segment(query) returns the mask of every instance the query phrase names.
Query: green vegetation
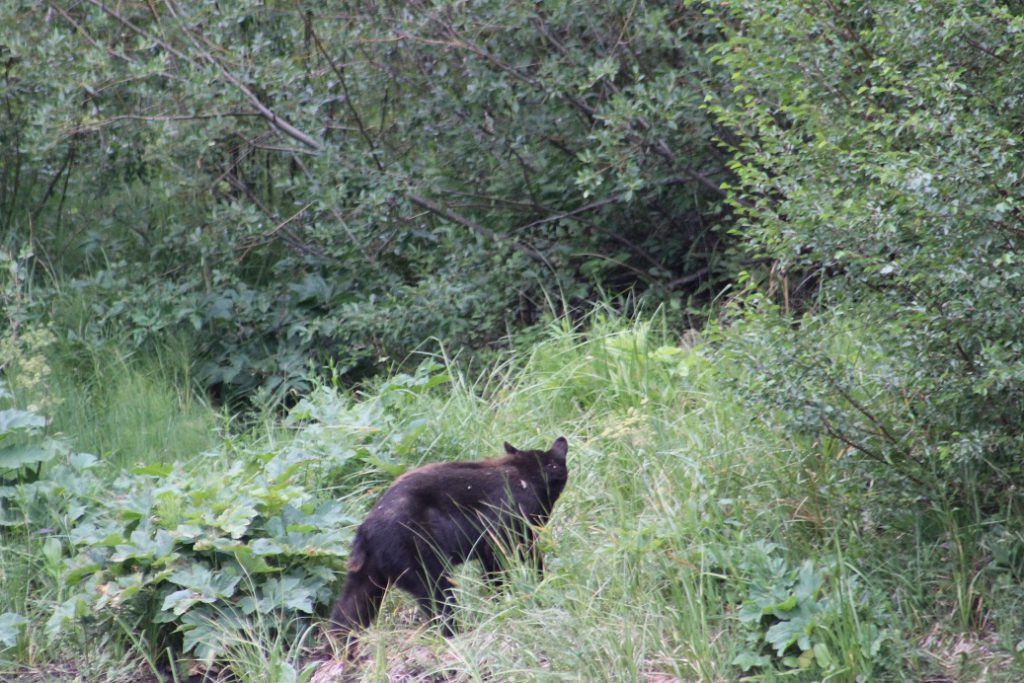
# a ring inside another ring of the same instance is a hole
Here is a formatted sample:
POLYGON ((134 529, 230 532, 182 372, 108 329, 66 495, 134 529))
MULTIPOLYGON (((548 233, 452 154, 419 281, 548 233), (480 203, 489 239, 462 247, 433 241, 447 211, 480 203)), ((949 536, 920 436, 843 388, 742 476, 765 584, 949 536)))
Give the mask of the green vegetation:
MULTIPOLYGON (((10 624, 12 661, 40 668, 65 666, 102 631, 118 646, 102 649, 82 675, 130 679, 148 668, 171 680, 164 658, 172 656, 182 674, 195 661, 247 671, 280 671, 275 680, 291 680, 309 666, 320 614, 333 597, 355 523, 393 476, 420 462, 488 454, 503 440, 532 444, 559 432, 571 439, 571 482, 543 539, 549 572, 541 583, 527 570, 514 572, 507 593, 489 593, 472 568, 460 573, 462 634, 449 640, 423 624, 409 598, 396 594, 387 601, 381 623, 365 637, 359 675, 370 681, 388 672, 439 673, 461 681, 486 677, 602 679, 660 674, 700 680, 798 670, 810 679, 991 675, 1014 679, 1015 623, 975 640, 957 637, 959 599, 969 599, 968 612, 1013 590, 993 559, 984 576, 963 574, 966 558, 940 534, 943 520, 918 517, 906 532, 883 527, 881 498, 853 476, 863 464, 836 440, 819 441, 780 429, 783 417, 736 390, 751 382, 737 343, 712 344, 691 333, 680 347, 662 315, 642 323, 595 312, 584 334, 552 321, 539 339, 480 377, 428 359, 414 373, 395 375, 366 388, 357 400, 331 385, 317 387, 274 432, 227 438, 214 451, 181 463, 118 470, 90 456, 58 451, 46 476, 37 480, 9 470, 21 483, 9 494, 4 561, 5 612, 28 620, 10 624), (970 596, 952 592, 963 582, 970 596)), ((959 543, 989 541, 1013 558, 1012 541, 1005 528, 962 533, 959 543)), ((1007 603, 1001 619, 1020 615, 1007 603)))
POLYGON ((751 1, 565 2, 89 3, 70 6, 0 5, 0 389, 0 678, 19 680, 449 680, 1006 680, 1024 679, 1024 512, 1020 490, 1024 380, 1021 274, 1024 9, 1018 2, 751 1), (541 538, 547 569, 543 580, 513 562, 506 592, 489 589, 472 565, 458 571, 460 634, 445 640, 399 592, 389 595, 355 662, 329 658, 321 627, 340 583, 355 526, 395 476, 425 462, 488 456, 504 441, 538 448, 560 434, 570 439, 570 482, 541 538))

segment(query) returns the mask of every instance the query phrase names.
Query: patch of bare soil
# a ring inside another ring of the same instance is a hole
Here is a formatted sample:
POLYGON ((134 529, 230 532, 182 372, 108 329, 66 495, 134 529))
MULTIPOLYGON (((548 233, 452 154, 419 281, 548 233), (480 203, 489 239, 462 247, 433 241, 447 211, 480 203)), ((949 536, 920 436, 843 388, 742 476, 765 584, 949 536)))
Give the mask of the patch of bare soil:
POLYGON ((0 668, 0 683, 90 683, 101 679, 105 683, 159 683, 150 671, 123 667, 113 669, 98 680, 94 672, 84 671, 78 663, 70 661, 48 663, 38 667, 20 667, 9 670, 0 668))
MULTIPOLYGON (((445 662, 427 647, 414 645, 389 655, 384 665, 389 683, 457 683, 466 679, 454 671, 448 670, 447 665, 454 664, 454 661, 445 662)), ((367 672, 377 668, 378 664, 370 654, 356 655, 353 659, 333 658, 324 660, 310 679, 310 683, 353 683, 362 679, 367 672)))
POLYGON ((1011 670, 1013 661, 1009 654, 1001 651, 998 644, 998 635, 991 631, 975 633, 946 633, 938 623, 920 643, 923 650, 941 670, 941 673, 926 679, 924 683, 979 683, 995 681, 1012 681, 1017 680, 1011 670))

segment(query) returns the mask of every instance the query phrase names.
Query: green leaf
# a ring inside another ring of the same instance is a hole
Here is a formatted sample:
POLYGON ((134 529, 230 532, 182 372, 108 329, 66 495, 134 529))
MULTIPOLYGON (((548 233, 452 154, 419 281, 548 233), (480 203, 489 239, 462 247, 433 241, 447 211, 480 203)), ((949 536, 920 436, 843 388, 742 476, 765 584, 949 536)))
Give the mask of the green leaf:
POLYGON ((751 624, 759 622, 764 613, 761 607, 752 600, 748 600, 743 602, 738 612, 738 617, 741 623, 747 624, 751 624))
POLYGON ((155 563, 159 561, 168 562, 174 559, 173 555, 174 539, 168 531, 161 529, 157 530, 151 538, 147 531, 138 528, 130 536, 129 543, 118 545, 114 553, 111 557, 111 561, 122 562, 133 559, 138 560, 148 560, 155 563))
MULTIPOLYGON (((821 574, 815 571, 813 561, 807 560, 802 563, 799 573, 798 582, 794 592, 794 599, 802 603, 807 603, 815 599, 819 590, 823 583, 823 578, 821 574)), ((792 609, 792 607, 782 608, 785 609, 792 609)))
POLYGON ((57 538, 51 536, 44 541, 42 551, 43 556, 52 567, 59 567, 61 563, 63 553, 62 542, 57 538))
POLYGON ((813 651, 817 665, 824 670, 829 670, 833 665, 833 659, 829 650, 826 644, 822 642, 814 643, 813 651))
POLYGON ((69 464, 73 469, 82 470, 89 470, 99 465, 99 460, 95 455, 88 453, 73 453, 68 459, 69 464))
MULTIPOLYGON (((776 651, 777 656, 781 657, 790 646, 800 641, 805 641, 814 626, 812 620, 805 616, 801 615, 788 620, 781 621, 771 626, 765 634, 765 639, 776 651)), ((800 646, 802 650, 809 649, 809 642, 807 647, 800 646)))
POLYGON ((32 444, 9 446, 0 449, 0 469, 14 469, 29 465, 33 465, 52 460, 58 452, 57 444, 53 442, 46 442, 42 444, 32 444))
POLYGON ((165 477, 169 475, 173 472, 173 465, 169 464, 153 464, 147 466, 134 468, 131 473, 138 475, 165 477))
POLYGON ((765 667, 770 665, 771 661, 770 657, 766 655, 759 655, 749 651, 743 651, 734 658, 731 663, 734 666, 739 666, 742 671, 746 672, 755 667, 765 667))
POLYGON ((97 562, 91 562, 78 565, 66 572, 64 576, 65 582, 69 585, 77 585, 82 579, 99 571, 103 568, 103 565, 97 562))
POLYGON ((302 578, 294 576, 284 576, 279 579, 275 578, 268 579, 261 588, 259 598, 247 597, 242 599, 239 604, 246 614, 257 612, 265 614, 275 610, 294 610, 305 613, 312 613, 315 595, 315 590, 304 582, 302 578))
POLYGON ((45 628, 46 634, 52 639, 57 637, 60 633, 65 625, 89 614, 89 607, 85 595, 81 594, 76 594, 57 606, 47 621, 45 628))
POLYGON ((211 595, 206 595, 191 589, 182 589, 171 593, 166 596, 161 606, 161 610, 166 611, 171 610, 175 616, 180 616, 186 612, 194 605, 201 602, 211 604, 215 602, 216 598, 211 595))
POLYGON ((268 556, 279 555, 285 552, 285 548, 271 538, 258 538, 251 542, 249 546, 253 553, 260 556, 268 556))
POLYGON ((232 596, 241 577, 233 576, 224 570, 214 573, 209 569, 196 563, 184 569, 175 571, 168 577, 168 581, 175 584, 215 598, 228 598, 232 596))
POLYGON ((102 585, 100 597, 93 606, 97 611, 108 607, 117 608, 129 601, 152 583, 153 579, 141 571, 135 571, 123 576, 119 576, 114 580, 102 585))
POLYGON ((181 625, 178 629, 183 635, 183 652, 187 653, 192 652, 197 659, 208 664, 212 662, 219 654, 223 652, 226 644, 232 637, 232 627, 235 625, 229 615, 219 614, 216 618, 208 612, 209 608, 200 607, 181 616, 181 625))
POLYGON ((0 614, 0 643, 9 648, 15 646, 22 626, 28 624, 29 620, 18 614, 11 612, 0 614))
POLYGON ((198 564, 192 564, 186 568, 172 572, 167 578, 167 582, 182 586, 182 590, 171 592, 165 598, 161 607, 163 611, 171 610, 176 616, 182 615, 197 603, 213 604, 219 600, 225 600, 233 596, 237 585, 241 577, 222 570, 215 573, 209 569, 198 564))
POLYGON ((217 551, 232 555, 245 574, 252 575, 279 571, 279 569, 269 564, 263 557, 256 554, 253 549, 241 542, 224 539, 220 539, 213 544, 217 551))
POLYGON ((776 604, 772 607, 772 611, 776 613, 777 617, 781 613, 787 612, 793 610, 797 605, 798 600, 796 595, 794 594, 788 597, 783 601, 776 604))
POLYGON ((42 416, 31 412, 15 409, 0 410, 0 439, 15 431, 29 431, 45 427, 47 420, 42 416))
POLYGON ((237 539, 242 537, 248 529, 252 521, 258 514, 256 508, 252 505, 246 502, 240 502, 229 507, 215 517, 214 525, 222 529, 230 534, 232 538, 237 539))
POLYGON ((315 462, 315 456, 308 453, 297 451, 290 451, 288 453, 276 456, 265 465, 264 472, 268 479, 273 482, 280 484, 286 483, 302 466, 311 462, 315 462))

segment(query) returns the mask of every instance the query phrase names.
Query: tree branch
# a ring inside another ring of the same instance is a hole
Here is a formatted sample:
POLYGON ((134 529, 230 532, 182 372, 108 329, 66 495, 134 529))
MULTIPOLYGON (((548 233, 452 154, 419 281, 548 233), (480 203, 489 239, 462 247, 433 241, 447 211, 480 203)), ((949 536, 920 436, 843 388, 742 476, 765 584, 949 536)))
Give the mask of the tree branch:
POLYGON ((504 242, 513 248, 536 260, 546 263, 549 262, 540 252, 513 239, 495 232, 483 226, 468 218, 430 200, 412 193, 407 193, 406 198, 414 204, 434 214, 442 217, 452 222, 470 229, 480 235, 498 242, 504 242))
MULTIPOLYGON (((223 63, 202 47, 190 31, 186 28, 169 0, 164 1, 173 17, 178 20, 182 31, 190 40, 204 62, 219 69, 224 79, 240 90, 259 115, 263 118, 275 129, 314 150, 320 151, 324 148, 321 143, 292 125, 286 120, 278 116, 268 107, 237 77, 229 71, 223 63)), ((92 4, 136 34, 154 42, 169 53, 191 64, 198 64, 197 60, 177 49, 161 38, 153 35, 98 0, 87 0, 92 4)))
POLYGON ((169 114, 159 115, 121 114, 98 121, 86 124, 81 124, 65 132, 63 137, 70 137, 90 131, 98 130, 122 121, 134 121, 157 122, 200 120, 223 118, 233 118, 262 117, 257 112, 215 112, 207 114, 169 114))
POLYGON ((49 7, 57 12, 89 42, 96 48, 109 54, 130 64, 135 62, 130 57, 115 50, 104 46, 97 40, 78 22, 63 8, 56 3, 50 1, 49 7))
POLYGON ((895 471, 923 488, 926 486, 923 480, 911 473, 893 465, 892 463, 879 453, 856 441, 842 432, 826 417, 822 416, 822 423, 827 433, 855 450, 860 452, 879 463, 891 468, 895 471))
POLYGON ((337 77, 342 88, 346 105, 350 113, 354 118, 361 136, 369 148, 373 159, 379 171, 384 172, 384 166, 382 161, 379 157, 377 147, 365 126, 362 118, 356 109, 349 92, 346 75, 343 68, 336 65, 326 51, 311 23, 307 25, 309 32, 318 50, 337 77))
MULTIPOLYGON (((514 231, 521 231, 545 224, 568 218, 600 208, 607 205, 617 203, 625 199, 627 191, 623 191, 571 210, 557 213, 518 227, 514 231)), ((649 183, 649 187, 661 187, 682 184, 689 180, 686 178, 676 176, 649 183)))

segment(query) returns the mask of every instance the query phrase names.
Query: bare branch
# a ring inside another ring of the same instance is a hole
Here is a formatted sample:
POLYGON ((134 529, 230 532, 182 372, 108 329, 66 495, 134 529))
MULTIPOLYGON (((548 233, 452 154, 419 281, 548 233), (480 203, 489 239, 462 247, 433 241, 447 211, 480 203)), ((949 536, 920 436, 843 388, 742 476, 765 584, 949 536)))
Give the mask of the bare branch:
POLYGON ((709 274, 711 267, 705 266, 692 273, 673 279, 664 285, 665 289, 671 290, 690 284, 699 280, 709 274))
POLYGON ((548 264, 547 259, 538 251, 504 235, 498 234, 468 218, 430 200, 411 193, 406 193, 407 199, 414 204, 450 221, 468 228, 479 234, 495 241, 507 243, 513 248, 526 254, 532 258, 548 264))
POLYGON ((322 57, 326 60, 337 77, 343 90, 345 103, 349 111, 355 120, 361 136, 371 151, 371 155, 379 171, 383 172, 385 169, 382 161, 377 153, 377 146, 365 126, 363 120, 352 101, 348 87, 346 74, 343 66, 336 65, 326 51, 311 23, 308 26, 309 33, 322 57))
MULTIPOLYGON (((241 91, 252 106, 273 128, 314 150, 319 151, 323 149, 323 145, 307 134, 296 128, 287 121, 276 114, 259 99, 239 78, 229 71, 225 65, 200 45, 197 39, 185 26, 181 25, 182 31, 190 40, 204 62, 219 69, 224 79, 241 91)), ((191 64, 200 63, 194 58, 189 56, 177 49, 161 38, 153 35, 98 0, 88 1, 135 33, 155 42, 169 53, 191 64)), ((169 0, 166 4, 173 17, 181 21, 169 0)))

